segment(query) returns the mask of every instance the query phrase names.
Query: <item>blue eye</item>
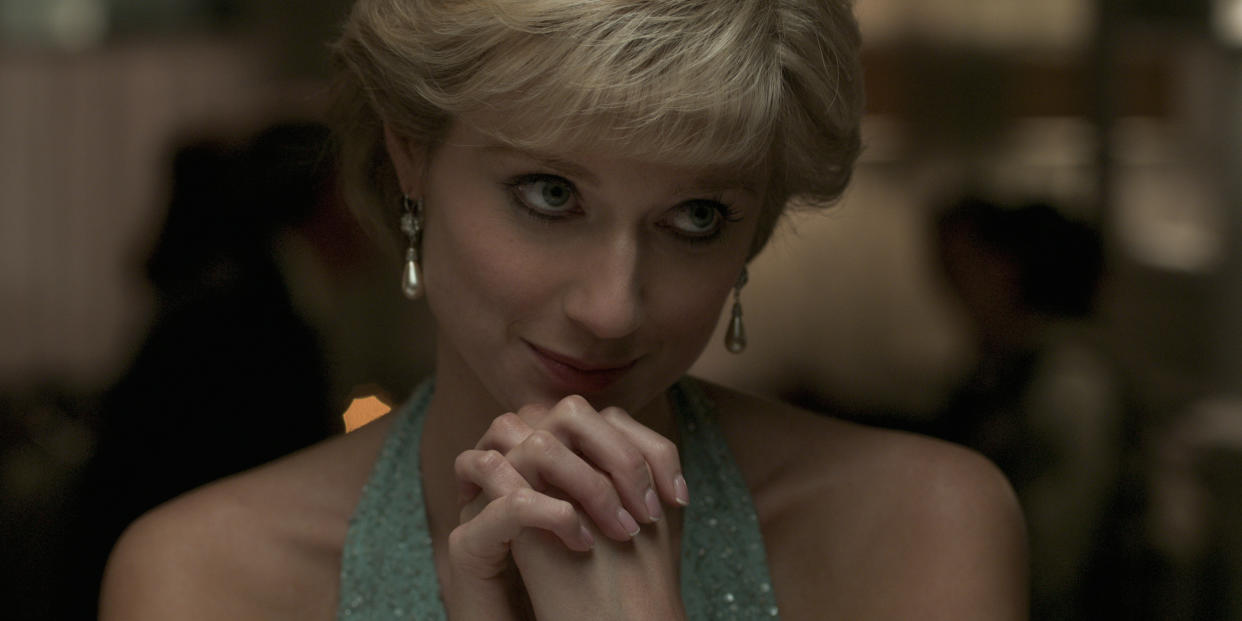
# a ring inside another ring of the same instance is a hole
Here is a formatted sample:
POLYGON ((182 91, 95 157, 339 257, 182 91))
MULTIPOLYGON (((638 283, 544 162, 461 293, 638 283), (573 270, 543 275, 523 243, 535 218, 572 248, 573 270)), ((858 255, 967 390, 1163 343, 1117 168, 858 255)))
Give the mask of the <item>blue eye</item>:
POLYGON ((688 241, 701 242, 715 240, 723 230, 726 222, 739 220, 738 214, 729 207, 717 201, 703 200, 694 200, 677 206, 666 221, 666 226, 676 234, 688 241))
POLYGON ((521 207, 527 210, 534 216, 546 218, 556 218, 575 211, 575 189, 572 183, 565 179, 554 175, 532 174, 519 177, 508 183, 514 200, 521 207))

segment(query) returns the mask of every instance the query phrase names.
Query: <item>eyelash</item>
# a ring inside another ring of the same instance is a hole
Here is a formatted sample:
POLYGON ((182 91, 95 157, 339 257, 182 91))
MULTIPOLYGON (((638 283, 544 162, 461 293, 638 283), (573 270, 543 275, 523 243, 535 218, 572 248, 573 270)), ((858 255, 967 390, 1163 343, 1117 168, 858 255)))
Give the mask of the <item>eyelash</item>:
POLYGON ((578 200, 578 193, 576 187, 568 180, 555 175, 532 173, 517 176, 504 183, 511 203, 519 211, 542 223, 550 223, 560 220, 564 216, 547 214, 532 207, 519 196, 522 186, 540 181, 552 181, 565 184, 571 190, 573 200, 578 200))
MULTIPOLYGON (((552 181, 564 184, 570 189, 574 201, 579 199, 577 188, 572 182, 557 175, 538 173, 531 173, 517 176, 503 183, 513 207, 539 223, 550 224, 563 219, 564 215, 551 215, 534 208, 519 196, 522 186, 539 181, 552 181)), ((686 202, 678 206, 684 208, 700 203, 708 203, 717 211, 724 222, 712 234, 701 236, 687 235, 670 226, 664 227, 680 241, 694 245, 707 245, 720 239, 727 225, 742 220, 742 214, 739 209, 718 199, 699 199, 686 202)))
POLYGON ((705 203, 717 211, 723 222, 711 234, 699 236, 682 234, 672 227, 667 227, 671 233, 686 243, 697 245, 706 245, 719 240, 729 224, 737 222, 742 219, 741 211, 735 207, 717 199, 698 199, 700 200, 689 201, 678 206, 682 208, 690 208, 697 204, 705 203))

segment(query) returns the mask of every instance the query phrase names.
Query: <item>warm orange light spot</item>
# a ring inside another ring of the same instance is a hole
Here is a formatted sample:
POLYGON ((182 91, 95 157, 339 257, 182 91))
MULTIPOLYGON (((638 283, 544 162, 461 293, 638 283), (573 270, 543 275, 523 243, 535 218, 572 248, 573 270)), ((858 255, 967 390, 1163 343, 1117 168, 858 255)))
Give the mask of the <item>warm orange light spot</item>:
POLYGON ((371 395, 353 399, 343 415, 346 433, 351 432, 371 422, 389 412, 392 408, 374 395, 371 395))

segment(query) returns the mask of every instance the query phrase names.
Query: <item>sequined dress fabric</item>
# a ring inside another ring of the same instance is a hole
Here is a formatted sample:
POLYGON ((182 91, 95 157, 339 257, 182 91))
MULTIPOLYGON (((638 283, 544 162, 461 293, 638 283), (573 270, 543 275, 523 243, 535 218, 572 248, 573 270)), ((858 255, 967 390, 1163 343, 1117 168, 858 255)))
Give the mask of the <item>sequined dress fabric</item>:
MULTIPOLYGON (((692 378, 684 378, 667 391, 682 436, 681 458, 692 501, 684 512, 681 557, 681 592, 688 619, 695 621, 774 619, 779 618, 753 502, 715 419, 715 407, 692 378)), ((419 453, 423 416, 435 386, 433 380, 426 380, 394 415, 398 417, 380 453, 349 526, 343 554, 337 619, 353 621, 444 621, 447 616, 440 596, 422 492, 419 453)))

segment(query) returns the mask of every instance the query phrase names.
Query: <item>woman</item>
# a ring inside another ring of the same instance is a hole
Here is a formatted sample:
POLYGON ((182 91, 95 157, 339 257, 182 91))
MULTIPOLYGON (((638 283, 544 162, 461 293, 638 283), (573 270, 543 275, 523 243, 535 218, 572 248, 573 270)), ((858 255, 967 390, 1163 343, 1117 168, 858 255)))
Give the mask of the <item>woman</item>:
POLYGON ((857 153, 861 95, 857 29, 845 0, 632 1, 502 0, 359 0, 336 49, 344 67, 338 105, 348 199, 404 248, 403 286, 411 296, 425 295, 436 320, 437 371, 398 412, 348 435, 182 497, 139 520, 119 542, 105 580, 103 618, 298 618, 465 619, 893 618, 1011 619, 1024 617, 1024 544, 1020 514, 1006 483, 986 461, 966 451, 917 437, 859 427, 682 377, 708 341, 724 301, 735 297, 729 349, 745 347, 739 303, 747 261, 761 249, 787 202, 827 203, 842 192, 857 153))

